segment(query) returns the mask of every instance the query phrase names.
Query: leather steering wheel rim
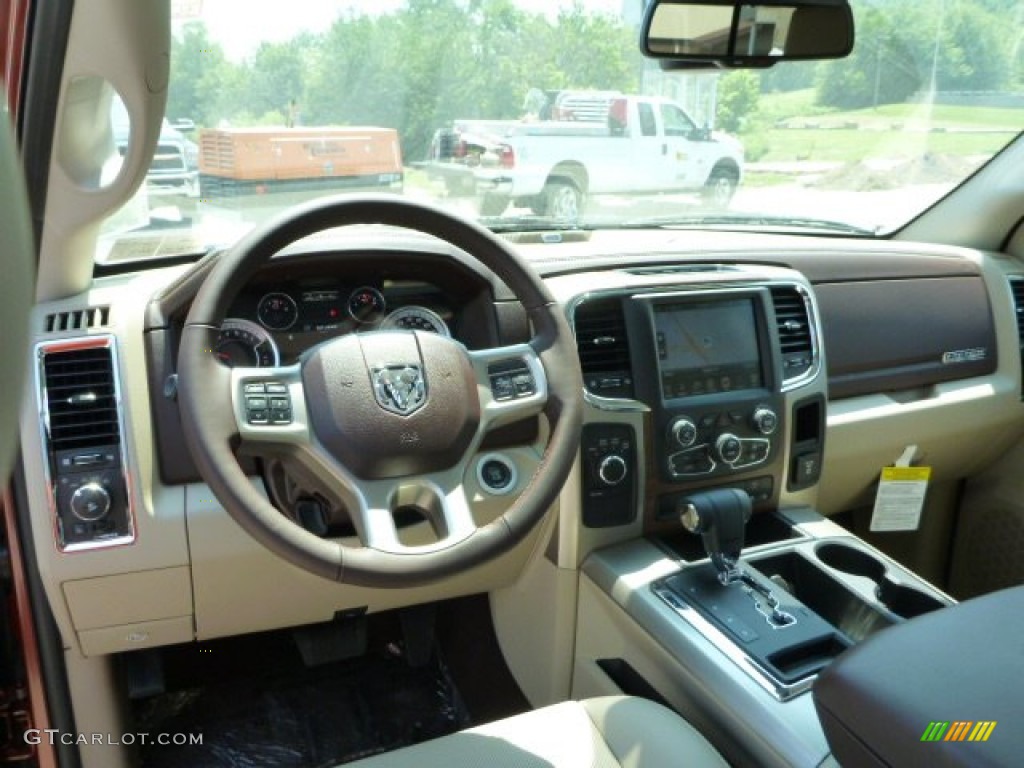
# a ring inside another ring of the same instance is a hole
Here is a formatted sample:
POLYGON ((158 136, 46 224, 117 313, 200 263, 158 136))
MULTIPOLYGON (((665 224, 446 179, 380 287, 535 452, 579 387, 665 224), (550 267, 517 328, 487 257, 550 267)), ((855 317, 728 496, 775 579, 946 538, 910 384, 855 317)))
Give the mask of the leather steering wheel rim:
POLYGON ((538 524, 557 497, 575 461, 582 419, 583 387, 573 336, 561 309, 535 271, 487 229, 433 206, 391 195, 343 196, 317 200, 291 209, 257 227, 219 257, 193 301, 183 329, 178 357, 179 403, 185 439, 202 477, 235 521, 269 550, 296 566, 327 579, 363 586, 398 587, 420 585, 461 571, 507 552, 538 524), (233 373, 212 355, 222 319, 240 287, 277 252, 301 238, 335 227, 378 224, 410 229, 436 237, 471 255, 505 282, 527 312, 534 333, 526 350, 540 362, 546 391, 542 409, 551 430, 539 465, 520 495, 501 516, 450 545, 414 553, 383 551, 368 546, 352 547, 314 535, 280 513, 243 472, 234 453, 241 440, 238 418, 223 393, 232 394, 233 373))

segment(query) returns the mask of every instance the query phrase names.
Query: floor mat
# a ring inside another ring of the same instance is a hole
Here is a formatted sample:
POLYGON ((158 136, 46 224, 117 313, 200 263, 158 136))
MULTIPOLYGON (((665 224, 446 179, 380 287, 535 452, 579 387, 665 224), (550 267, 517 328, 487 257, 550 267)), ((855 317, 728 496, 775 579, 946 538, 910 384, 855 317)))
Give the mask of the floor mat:
MULTIPOLYGON (((468 726, 470 718, 446 667, 437 654, 422 668, 410 668, 396 645, 388 645, 361 658, 307 669, 298 668, 290 658, 266 658, 273 671, 245 677, 237 674, 225 675, 200 688, 186 688, 136 702, 137 730, 154 734, 202 734, 202 745, 147 745, 140 750, 144 768, 220 768, 276 766, 282 768, 318 768, 337 764, 448 734, 468 726)), ((238 661, 225 659, 230 667, 238 661)))

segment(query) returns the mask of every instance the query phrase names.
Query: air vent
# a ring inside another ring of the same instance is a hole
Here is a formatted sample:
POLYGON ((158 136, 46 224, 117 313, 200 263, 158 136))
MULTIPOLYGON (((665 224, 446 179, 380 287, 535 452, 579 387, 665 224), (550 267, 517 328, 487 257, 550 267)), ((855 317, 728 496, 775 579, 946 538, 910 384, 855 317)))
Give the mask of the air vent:
POLYGON ((621 300, 617 298, 586 301, 575 310, 574 323, 578 350, 585 386, 591 393, 604 397, 632 397, 634 393, 627 333, 621 300))
POLYGON ((736 272, 738 268, 730 265, 714 264, 688 264, 684 265, 635 267, 623 270, 629 274, 636 275, 667 275, 701 273, 720 272, 736 272))
MULTIPOLYGON (((1014 305, 1016 324, 1018 331, 1018 346, 1020 354, 1022 372, 1024 369, 1024 278, 1020 277, 1015 277, 1009 279, 1009 284, 1014 305)), ((1022 378, 1022 399, 1024 399, 1024 378, 1022 378)))
POLYGON ((45 406, 48 412, 50 449, 55 455, 63 451, 102 446, 117 446, 120 442, 119 421, 111 350, 109 346, 92 345, 87 347, 46 352, 42 363, 45 388, 45 406))
POLYGON ((76 310, 51 313, 46 316, 45 323, 45 331, 49 333, 57 332, 86 330, 104 327, 109 324, 110 314, 110 306, 101 306, 76 310))
POLYGON ((792 383, 808 374, 814 365, 815 357, 813 344, 812 323, 807 303, 801 290, 794 286, 774 286, 771 291, 782 355, 784 385, 792 383))

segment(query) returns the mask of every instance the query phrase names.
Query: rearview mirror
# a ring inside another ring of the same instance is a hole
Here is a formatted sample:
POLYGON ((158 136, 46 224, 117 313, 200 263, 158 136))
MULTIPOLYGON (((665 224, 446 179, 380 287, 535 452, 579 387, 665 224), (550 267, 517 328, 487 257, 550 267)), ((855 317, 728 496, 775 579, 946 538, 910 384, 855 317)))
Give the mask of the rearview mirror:
POLYGON ((767 0, 757 3, 738 2, 727 0, 653 0, 647 10, 641 34, 641 49, 647 57, 682 61, 716 63, 731 67, 766 67, 783 60, 804 60, 842 58, 851 52, 854 41, 854 24, 851 10, 846 0, 767 0))

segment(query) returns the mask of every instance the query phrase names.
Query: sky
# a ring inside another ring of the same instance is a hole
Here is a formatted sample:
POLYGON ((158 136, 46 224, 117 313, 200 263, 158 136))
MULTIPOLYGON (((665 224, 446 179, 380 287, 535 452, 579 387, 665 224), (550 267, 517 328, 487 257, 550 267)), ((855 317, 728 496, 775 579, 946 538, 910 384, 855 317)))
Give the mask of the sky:
MULTIPOLYGON (((175 29, 186 19, 199 17, 203 19, 213 38, 220 42, 229 59, 239 60, 251 54, 261 41, 282 42, 303 31, 319 32, 327 28, 339 14, 347 10, 357 9, 387 12, 405 5, 403 0, 264 0, 248 0, 243 3, 238 0, 172 0, 172 13, 175 20, 175 29)), ((561 7, 572 6, 572 0, 515 0, 516 5, 530 10, 555 15, 561 7)), ((639 4, 640 0, 580 0, 586 8, 613 14, 621 13, 624 5, 639 4)))

